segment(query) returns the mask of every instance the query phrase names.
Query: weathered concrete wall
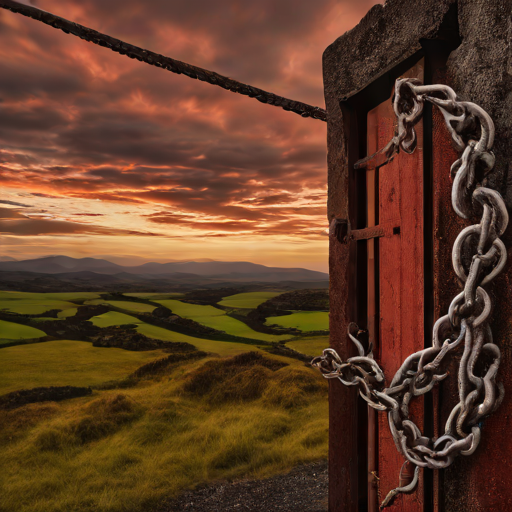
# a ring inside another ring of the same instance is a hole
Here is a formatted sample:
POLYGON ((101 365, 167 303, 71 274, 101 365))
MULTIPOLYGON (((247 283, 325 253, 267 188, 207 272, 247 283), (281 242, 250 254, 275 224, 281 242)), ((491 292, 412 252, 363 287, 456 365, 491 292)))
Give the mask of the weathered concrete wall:
MULTIPOLYGON (((389 89, 405 60, 411 62, 429 48, 426 40, 444 42, 444 48, 452 48, 445 67, 436 75, 453 88, 462 99, 479 104, 490 114, 496 124, 496 164, 490 184, 503 193, 508 207, 512 209, 512 0, 388 0, 385 5, 375 5, 357 26, 330 45, 324 53, 324 79, 326 104, 328 115, 328 218, 350 219, 353 227, 358 224, 358 207, 355 195, 356 181, 352 168, 354 161, 360 157, 362 143, 357 124, 358 114, 380 89, 389 89)), ((443 475, 444 485, 440 487, 439 510, 469 512, 512 510, 512 418, 509 412, 512 401, 512 252, 509 249, 509 265, 493 288, 494 313, 491 324, 496 342, 502 350, 502 361, 498 379, 504 382, 507 394, 501 407, 486 423, 482 431, 483 439, 476 453, 470 457, 460 457, 443 475)), ((335 383, 331 387, 331 414, 330 511, 359 511, 361 494, 357 489, 358 438, 356 413, 357 407, 353 391, 335 383)), ((353 247, 343 245, 332 238, 330 246, 331 300, 331 344, 343 358, 353 354, 345 336, 348 322, 358 318, 357 304, 351 299, 355 296, 357 257, 353 247)), ((449 213, 441 215, 435 232, 437 247, 446 246, 451 248, 434 255, 437 275, 447 275, 450 286, 437 280, 434 291, 436 311, 445 310, 456 284, 449 256, 457 225, 450 217, 449 183, 437 188, 437 203, 449 213)), ((441 403, 445 414, 455 389, 447 385, 441 403)), ((434 169, 434 180, 446 178, 449 168, 434 169)), ((508 248, 512 246, 512 230, 510 226, 503 238, 508 248)))

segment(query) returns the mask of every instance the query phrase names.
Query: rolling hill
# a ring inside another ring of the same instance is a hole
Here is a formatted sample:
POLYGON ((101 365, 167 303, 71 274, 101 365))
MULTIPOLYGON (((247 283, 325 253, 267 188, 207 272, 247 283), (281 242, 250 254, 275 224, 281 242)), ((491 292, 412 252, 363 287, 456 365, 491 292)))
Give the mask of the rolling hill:
POLYGON ((326 288, 328 280, 328 274, 301 268, 291 268, 269 267, 249 262, 227 262, 206 260, 198 261, 185 261, 162 263, 150 262, 135 266, 123 266, 104 259, 96 258, 75 258, 59 255, 19 261, 0 261, 0 288, 28 291, 50 291, 57 289, 69 291, 82 290, 102 290, 106 287, 127 291, 158 291, 173 288, 182 290, 200 287, 213 288, 246 285, 280 285, 282 289, 313 288, 326 288))

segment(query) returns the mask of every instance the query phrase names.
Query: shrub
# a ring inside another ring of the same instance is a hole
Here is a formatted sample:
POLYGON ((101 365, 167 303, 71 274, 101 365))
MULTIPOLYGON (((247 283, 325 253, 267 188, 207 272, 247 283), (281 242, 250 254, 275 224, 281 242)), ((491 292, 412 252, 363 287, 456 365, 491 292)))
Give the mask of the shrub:
POLYGON ((260 397, 266 387, 273 372, 288 365, 279 361, 267 358, 257 352, 247 352, 228 359, 217 361, 210 361, 191 373, 184 385, 184 390, 188 393, 197 397, 208 397, 214 402, 253 400, 260 397))
POLYGON ((206 357, 208 353, 201 351, 192 351, 194 352, 178 353, 173 353, 167 357, 150 362, 140 367, 127 378, 129 379, 146 377, 160 374, 164 372, 168 369, 168 367, 180 362, 191 360, 200 359, 206 357))
POLYGON ((94 441, 111 434, 115 432, 124 425, 140 417, 143 413, 142 407, 131 400, 125 395, 119 394, 101 398, 90 403, 85 409, 87 415, 76 422, 71 426, 71 430, 77 441, 84 443, 94 441))
POLYGON ((260 398, 267 387, 273 373, 269 369, 259 366, 254 366, 235 374, 230 378, 226 380, 220 385, 214 387, 210 393, 210 401, 214 403, 235 402, 240 402, 254 400, 260 398))

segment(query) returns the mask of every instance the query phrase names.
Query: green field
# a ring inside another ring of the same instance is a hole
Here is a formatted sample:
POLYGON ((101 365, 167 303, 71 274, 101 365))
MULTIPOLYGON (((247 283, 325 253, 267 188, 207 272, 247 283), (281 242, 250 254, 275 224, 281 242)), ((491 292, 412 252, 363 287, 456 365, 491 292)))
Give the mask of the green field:
POLYGON ((206 326, 225 332, 232 335, 247 338, 264 341, 276 341, 289 339, 291 336, 283 335, 272 335, 256 332, 242 322, 226 315, 226 312, 209 305, 206 306, 186 303, 176 300, 158 300, 157 302, 172 310, 176 314, 184 318, 191 319, 206 326))
POLYGON ((329 336, 321 336, 319 337, 305 338, 291 341, 286 343, 286 346, 304 354, 315 357, 321 355, 324 349, 329 347, 329 336))
MULTIPOLYGON (((32 327, 11 322, 2 320, 0 320, 0 345, 2 344, 2 340, 14 340, 27 339, 40 338, 46 336, 46 333, 38 329, 32 327)), ((4 363, 3 359, 1 365, 3 365, 4 363)), ((2 350, 2 354, 4 353, 2 350)))
POLYGON ((290 315, 271 317, 266 318, 266 324, 270 326, 273 325, 277 325, 289 328, 295 328, 305 332, 312 331, 329 330, 329 312, 307 311, 300 311, 298 312, 294 312, 290 315))
POLYGON ((127 301, 109 301, 111 300, 103 302, 106 304, 109 304, 117 308, 118 308, 137 313, 151 313, 157 306, 142 303, 127 301))
POLYGON ((260 349, 254 346, 241 343, 231 342, 227 342, 196 338, 145 323, 140 323, 135 330, 148 337, 165 341, 178 342, 186 342, 191 344, 200 350, 210 353, 217 354, 221 356, 234 356, 241 353, 249 351, 260 351, 260 349))
POLYGON ((124 293, 123 295, 130 297, 141 298, 145 298, 151 300, 165 299, 181 297, 185 294, 177 292, 166 293, 152 292, 153 293, 148 292, 149 293, 124 293))
POLYGON ((7 291, 0 291, 0 300, 9 299, 48 300, 49 300, 79 301, 101 298, 99 294, 94 292, 68 292, 46 293, 7 291))
POLYGON ((76 308, 76 304, 70 302, 47 298, 42 299, 34 298, 31 299, 27 298, 5 298, 0 300, 0 310, 12 312, 20 314, 42 314, 53 309, 64 310, 72 308, 76 308))
POLYGON ((133 324, 139 324, 142 322, 134 317, 121 313, 113 311, 110 311, 101 315, 95 316, 90 319, 91 322, 98 327, 102 328, 106 327, 133 324))
POLYGON ((93 347, 91 343, 71 340, 57 340, 40 343, 1 348, 0 381, 0 394, 20 389, 25 389, 43 386, 62 386, 66 385, 83 386, 92 386, 126 376, 140 366, 150 361, 166 355, 160 350, 135 352, 114 348, 93 347))
POLYGON ((222 306, 239 309, 254 309, 264 302, 272 298, 281 294, 283 292, 250 292, 246 293, 242 293, 229 296, 224 298, 218 304, 222 306))
POLYGON ((101 298, 97 298, 95 299, 91 299, 84 301, 83 305, 99 305, 104 304, 107 302, 101 298))
POLYGON ((104 299, 91 299, 93 300, 88 300, 83 304, 88 305, 110 305, 117 308, 137 313, 150 313, 158 306, 143 303, 128 301, 102 300, 104 299))
POLYGON ((70 308, 59 312, 57 315, 58 318, 66 318, 70 317, 75 316, 78 310, 78 308, 70 308))

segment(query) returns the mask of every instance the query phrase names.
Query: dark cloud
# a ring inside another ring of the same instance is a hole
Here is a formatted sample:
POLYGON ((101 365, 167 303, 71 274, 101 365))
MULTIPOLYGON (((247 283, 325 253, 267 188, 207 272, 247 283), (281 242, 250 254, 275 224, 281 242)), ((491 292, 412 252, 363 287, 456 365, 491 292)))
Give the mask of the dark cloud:
POLYGON ((25 204, 8 200, 0 200, 0 204, 6 204, 15 206, 26 207, 30 207, 30 205, 25 204))
MULTIPOLYGON (((0 62, 3 68, 0 83, 0 179, 5 186, 28 191, 35 197, 50 199, 60 197, 94 199, 132 204, 134 208, 149 204, 168 210, 146 218, 156 225, 182 226, 205 231, 205 236, 222 237, 249 229, 262 236, 282 234, 310 237, 318 236, 325 223, 326 155, 326 123, 300 117, 204 83, 139 63, 11 12, 0 10, 0 62)), ((139 1, 133 0, 86 0, 72 3, 53 0, 38 0, 37 6, 135 44, 215 71, 291 98, 323 106, 321 55, 326 46, 356 23, 376 1, 372 0, 262 0, 250 3, 240 0, 139 1)), ((103 234, 105 228, 82 224, 40 219, 12 219, 7 228, 34 235, 48 232, 103 234)), ((72 215, 97 216, 101 214, 83 213, 72 215)), ((12 206, 28 206, 9 201, 12 206)))
POLYGON ((7 219, 0 222, 0 233, 21 236, 25 236, 71 234, 91 234, 95 235, 124 236, 136 235, 141 236, 157 236, 153 233, 148 233, 128 230, 109 228, 87 224, 82 224, 65 221, 61 221, 44 219, 32 219, 27 218, 13 220, 7 219))
POLYGON ((27 218, 26 216, 20 213, 14 209, 6 208, 0 208, 0 219, 12 219, 27 218))

